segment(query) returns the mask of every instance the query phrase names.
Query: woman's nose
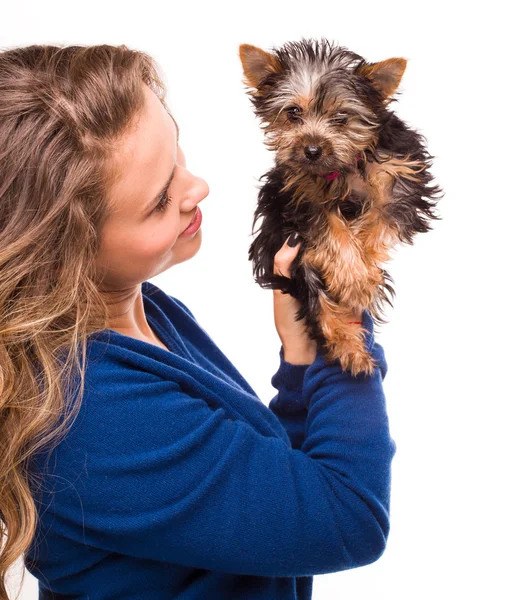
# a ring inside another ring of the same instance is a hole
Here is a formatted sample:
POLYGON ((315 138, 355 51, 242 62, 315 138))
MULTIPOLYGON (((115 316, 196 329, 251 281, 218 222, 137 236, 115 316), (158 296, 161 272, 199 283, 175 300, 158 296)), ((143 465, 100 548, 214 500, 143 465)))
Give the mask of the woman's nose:
POLYGON ((192 179, 189 183, 186 191, 183 197, 184 204, 188 205, 188 208, 183 207, 186 212, 193 210, 195 206, 208 196, 209 192, 209 187, 206 181, 201 177, 190 174, 192 179))
POLYGON ((194 175, 195 179, 194 190, 194 195, 198 202, 200 202, 208 196, 209 192, 209 187, 207 183, 203 178, 194 175))

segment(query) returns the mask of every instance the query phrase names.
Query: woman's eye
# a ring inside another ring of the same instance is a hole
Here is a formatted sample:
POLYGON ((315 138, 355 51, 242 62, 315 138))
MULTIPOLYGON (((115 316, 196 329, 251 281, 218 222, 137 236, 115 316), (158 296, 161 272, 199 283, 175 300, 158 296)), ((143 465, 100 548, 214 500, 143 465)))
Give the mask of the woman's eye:
POLYGON ((171 204, 171 200, 172 200, 171 196, 167 196, 165 193, 165 195, 154 209, 153 212, 162 212, 171 204))

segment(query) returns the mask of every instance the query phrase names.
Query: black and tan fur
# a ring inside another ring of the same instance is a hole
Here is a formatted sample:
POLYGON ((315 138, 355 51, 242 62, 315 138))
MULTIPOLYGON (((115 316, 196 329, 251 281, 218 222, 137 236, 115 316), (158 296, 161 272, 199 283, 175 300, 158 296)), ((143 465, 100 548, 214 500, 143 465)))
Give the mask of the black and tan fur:
POLYGON ((429 171, 433 157, 426 150, 424 137, 410 128, 388 109, 406 68, 406 59, 394 58, 370 64, 359 55, 329 42, 304 39, 267 52, 249 44, 240 45, 239 52, 249 96, 257 116, 261 119, 267 147, 275 152, 275 166, 261 177, 267 179, 260 190, 253 222, 253 233, 257 234, 249 249, 255 280, 264 288, 279 289, 294 296, 303 305, 296 318, 305 320, 310 336, 317 341, 329 361, 337 360, 354 375, 361 373, 373 375, 375 364, 364 343, 366 332, 361 326, 348 322, 351 312, 367 308, 377 325, 387 322, 382 313, 383 305, 395 296, 392 279, 382 265, 390 259, 389 251, 400 242, 412 244, 415 234, 431 230, 430 220, 441 218, 432 211, 442 194, 429 171), (303 240, 297 258, 292 264, 291 279, 273 273, 274 256, 292 231, 297 231, 303 240), (329 182, 323 175, 335 171, 340 175, 329 182), (255 225, 261 217, 263 222, 255 232, 255 225))

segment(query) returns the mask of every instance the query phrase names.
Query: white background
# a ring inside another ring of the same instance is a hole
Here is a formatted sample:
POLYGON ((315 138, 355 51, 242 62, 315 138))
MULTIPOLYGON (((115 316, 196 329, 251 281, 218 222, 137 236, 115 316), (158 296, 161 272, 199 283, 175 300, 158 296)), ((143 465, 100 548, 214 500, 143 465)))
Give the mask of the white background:
MULTIPOLYGON (((203 202, 202 248, 194 258, 153 279, 154 283, 185 302, 267 405, 276 392, 269 382, 278 365, 279 340, 273 324, 272 293, 256 286, 247 256, 259 177, 272 165, 272 156, 262 143, 262 134, 244 90, 238 45, 245 42, 267 49, 302 37, 329 38, 374 62, 392 57, 407 57, 408 65, 392 110, 427 137, 429 151, 435 158, 432 172, 446 194, 439 207, 442 218, 431 232, 417 237, 414 246, 398 246, 387 268, 395 280, 396 300, 386 313, 390 322, 375 336, 385 349, 389 369, 384 383, 392 435, 398 445, 393 467, 390 538, 385 553, 376 563, 363 568, 315 577, 313 599, 369 600, 478 598, 494 600, 509 598, 506 570, 508 561, 507 434, 507 335, 505 286, 507 278, 507 114, 505 22, 495 2, 285 2, 230 3, 226 2, 89 2, 84 3, 54 2, 17 2, 1 8, 0 39, 1 48, 34 43, 123 44, 152 53, 161 66, 169 89, 168 103, 181 128, 181 142, 189 169, 207 180, 211 193, 203 202)), ((21 599, 37 599, 37 581, 26 573, 21 599)), ((13 590, 19 573, 12 571, 13 590)))

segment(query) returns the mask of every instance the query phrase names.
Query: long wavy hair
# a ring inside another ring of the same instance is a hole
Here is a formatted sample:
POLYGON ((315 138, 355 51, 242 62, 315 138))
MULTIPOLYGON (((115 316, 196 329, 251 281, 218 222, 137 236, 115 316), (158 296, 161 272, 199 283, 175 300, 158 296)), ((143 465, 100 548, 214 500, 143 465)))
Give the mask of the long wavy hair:
POLYGON ((0 600, 7 600, 7 571, 30 547, 38 526, 35 495, 42 483, 42 476, 30 469, 32 457, 40 451, 51 453, 76 420, 83 397, 87 336, 108 327, 108 304, 102 294, 94 263, 100 244, 100 234, 108 211, 107 194, 120 174, 114 153, 144 107, 143 82, 151 88, 169 113, 165 102, 166 88, 156 60, 141 51, 110 45, 80 46, 33 45, 0 50, 0 600))

